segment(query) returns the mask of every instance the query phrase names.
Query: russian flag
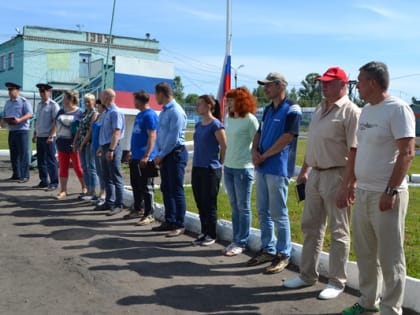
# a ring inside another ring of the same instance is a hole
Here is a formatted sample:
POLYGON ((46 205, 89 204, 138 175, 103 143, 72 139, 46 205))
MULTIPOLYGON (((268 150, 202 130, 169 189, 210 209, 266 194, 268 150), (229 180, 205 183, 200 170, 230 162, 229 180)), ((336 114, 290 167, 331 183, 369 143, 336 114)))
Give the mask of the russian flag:
POLYGON ((217 96, 217 98, 220 104, 221 108, 221 116, 223 120, 225 116, 225 95, 227 91, 231 89, 231 57, 228 53, 225 57, 224 64, 223 68, 217 96))
POLYGON ((155 97, 155 85, 162 82, 168 82, 173 88, 174 71, 174 67, 172 63, 165 62, 154 60, 140 59, 132 57, 116 56, 115 61, 114 88, 116 95, 116 103, 119 108, 130 109, 134 110, 133 93, 140 90, 144 90, 149 93, 150 97, 149 105, 156 111, 161 111, 162 107, 157 104, 155 97))

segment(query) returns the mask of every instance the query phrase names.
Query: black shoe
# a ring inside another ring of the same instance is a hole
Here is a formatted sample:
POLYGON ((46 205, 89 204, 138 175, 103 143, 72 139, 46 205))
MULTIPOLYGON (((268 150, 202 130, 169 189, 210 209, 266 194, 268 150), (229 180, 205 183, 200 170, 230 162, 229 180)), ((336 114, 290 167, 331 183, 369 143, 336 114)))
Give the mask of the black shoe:
POLYGON ((29 181, 29 178, 22 178, 18 180, 18 183, 25 183, 29 181))
POLYGON ((15 176, 11 176, 11 177, 6 179, 6 181, 18 181, 21 179, 15 176))
POLYGON ((114 206, 115 207, 112 207, 111 211, 107 213, 106 212, 106 216, 112 216, 119 213, 123 211, 123 208, 122 207, 118 207, 114 206))
POLYGON ((96 206, 94 209, 94 211, 104 211, 111 210, 111 206, 107 203, 105 202, 104 204, 96 206))
POLYGON ((47 188, 48 186, 48 184, 45 184, 41 182, 37 185, 31 187, 35 189, 47 188))
POLYGON ((159 226, 154 227, 153 226, 152 231, 171 231, 177 228, 177 227, 171 224, 164 222, 159 226))

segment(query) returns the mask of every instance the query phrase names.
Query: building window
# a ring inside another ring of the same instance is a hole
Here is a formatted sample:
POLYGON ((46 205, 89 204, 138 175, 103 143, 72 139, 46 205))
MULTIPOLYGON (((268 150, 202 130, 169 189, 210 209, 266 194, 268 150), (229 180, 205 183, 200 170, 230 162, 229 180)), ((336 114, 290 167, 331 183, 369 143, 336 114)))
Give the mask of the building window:
POLYGON ((0 71, 5 71, 6 69, 6 57, 5 55, 1 55, 0 58, 0 71))
POLYGON ((8 55, 8 69, 13 69, 14 67, 14 53, 12 52, 11 51, 8 55))

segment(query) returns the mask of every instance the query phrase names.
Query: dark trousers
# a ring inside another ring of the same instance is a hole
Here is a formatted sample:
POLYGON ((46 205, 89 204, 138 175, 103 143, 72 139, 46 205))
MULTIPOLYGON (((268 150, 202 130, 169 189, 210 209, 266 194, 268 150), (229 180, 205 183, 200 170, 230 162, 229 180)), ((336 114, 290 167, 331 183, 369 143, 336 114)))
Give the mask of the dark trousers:
POLYGON ((192 169, 192 188, 195 200, 199 213, 201 224, 201 233, 209 236, 214 239, 216 238, 217 214, 217 198, 221 177, 221 168, 214 169, 210 168, 194 167, 192 169))
POLYGON ((29 145, 29 130, 18 130, 16 131, 9 131, 8 140, 11 161, 13 173, 12 176, 17 179, 30 178, 29 166, 30 168, 29 145))
POLYGON ((47 143, 48 137, 37 137, 36 141, 37 159, 37 165, 39 173, 39 177, 42 185, 58 185, 58 163, 56 158, 56 154, 55 137, 51 144, 47 143))
POLYGON ((110 161, 106 160, 106 156, 109 148, 109 144, 102 145, 102 154, 101 158, 103 170, 103 176, 105 185, 106 197, 106 203, 111 206, 123 207, 123 196, 124 186, 123 177, 121 171, 122 148, 120 144, 117 145, 114 152, 114 158, 110 161))
POLYGON ((147 216, 153 214, 154 200, 154 181, 153 177, 146 177, 141 175, 140 167, 138 159, 130 160, 129 166, 130 170, 130 181, 132 188, 134 203, 134 210, 139 212, 142 207, 142 202, 144 202, 144 215, 147 216))
POLYGON ((174 150, 166 156, 164 158, 161 164, 160 172, 161 178, 161 191, 162 191, 165 209, 165 219, 166 223, 181 227, 185 226, 184 220, 186 211, 186 205, 184 187, 183 188, 184 181, 185 169, 188 159, 188 153, 184 146, 183 146, 174 150))

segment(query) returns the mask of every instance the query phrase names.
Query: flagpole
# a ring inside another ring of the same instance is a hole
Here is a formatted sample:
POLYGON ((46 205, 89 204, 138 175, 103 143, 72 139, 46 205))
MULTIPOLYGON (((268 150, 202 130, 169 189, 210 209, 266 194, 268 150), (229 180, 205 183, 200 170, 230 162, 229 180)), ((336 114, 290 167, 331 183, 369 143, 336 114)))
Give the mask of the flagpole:
POLYGON ((231 55, 231 36, 232 38, 231 28, 232 24, 231 23, 231 0, 227 0, 226 17, 226 54, 227 56, 231 55))

